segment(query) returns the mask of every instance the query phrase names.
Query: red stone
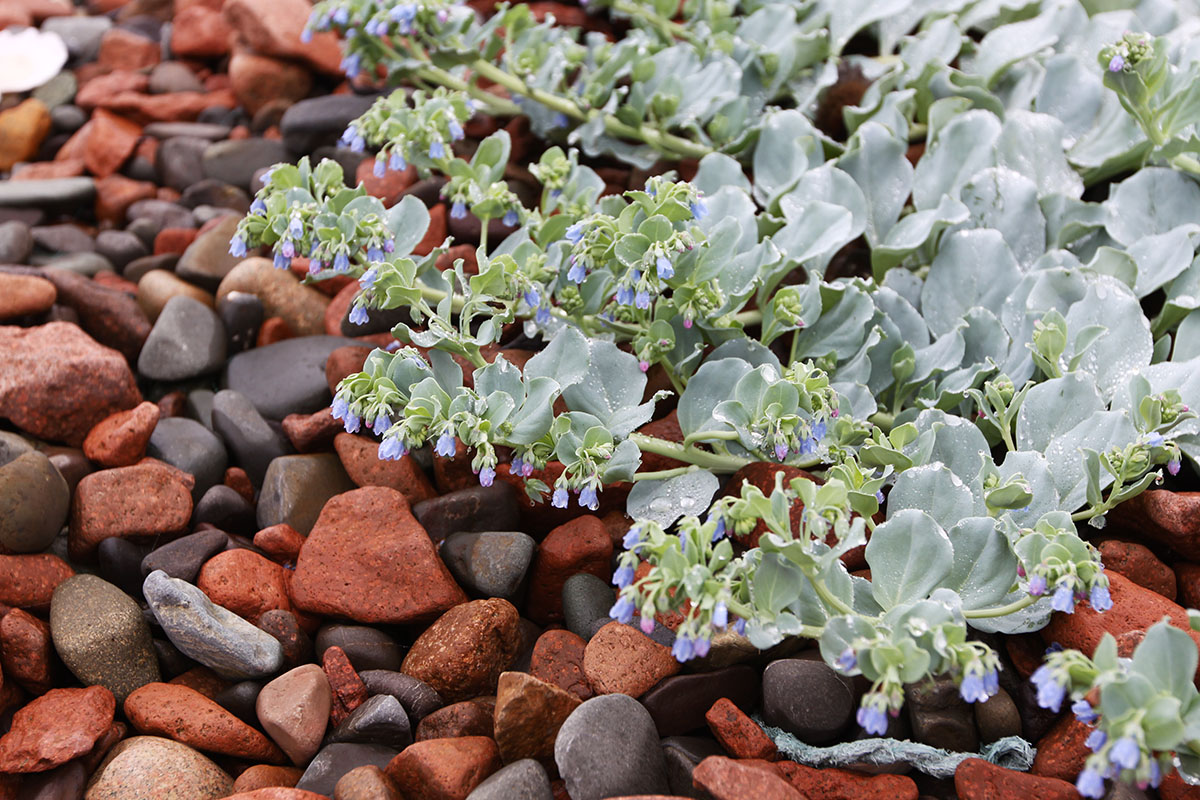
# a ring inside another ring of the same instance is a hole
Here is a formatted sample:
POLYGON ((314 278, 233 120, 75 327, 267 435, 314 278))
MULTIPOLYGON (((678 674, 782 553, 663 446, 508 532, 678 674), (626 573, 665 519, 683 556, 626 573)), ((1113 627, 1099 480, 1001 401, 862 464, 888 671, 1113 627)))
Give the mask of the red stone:
POLYGON ((48 611, 54 589, 62 582, 76 573, 64 560, 52 554, 6 555, 0 554, 0 604, 35 611, 48 611))
POLYGON ((1059 779, 1035 776, 1000 767, 978 758, 969 758, 961 762, 955 772, 954 781, 956 791, 960 800, 1026 800, 1033 798, 1040 800, 1080 800, 1080 796, 1073 784, 1059 779))
POLYGON ((1077 720, 1072 713, 1062 717, 1054 726, 1038 743, 1036 756, 1030 772, 1035 775, 1056 778, 1073 783, 1083 769, 1085 760, 1091 752, 1085 745, 1085 741, 1094 728, 1077 720))
MULTIPOLYGON (((453 270, 456 263, 460 258, 463 262, 463 270, 465 274, 473 275, 478 273, 478 266, 476 248, 470 244, 452 245, 436 259, 435 266, 440 270, 453 270)), ((517 361, 511 358, 507 359, 523 370, 524 361, 517 361)), ((505 356, 510 356, 511 351, 505 350, 505 356)), ((556 401, 556 405, 562 402, 561 398, 556 401)))
POLYGON ((144 734, 163 736, 204 751, 255 761, 262 761, 280 764, 287 760, 283 752, 264 735, 200 692, 182 685, 150 682, 131 693, 124 703, 124 714, 137 731, 144 734))
POLYGON ((705 715, 705 719, 714 736, 730 755, 736 758, 751 758, 771 761, 777 757, 777 748, 775 744, 759 725, 752 720, 728 698, 723 697, 716 701, 705 715))
POLYGON ((877 775, 866 775, 847 770, 832 768, 817 769, 789 761, 779 761, 774 766, 784 778, 807 798, 826 800, 917 800, 919 793, 915 782, 907 776, 883 774, 877 775))
POLYGON ((205 58, 225 56, 229 53, 232 30, 221 14, 219 10, 201 5, 194 5, 175 12, 171 36, 171 52, 176 56, 205 58))
POLYGON ((3 668, 0 674, 4 678, 16 682, 33 695, 43 694, 53 687, 52 665, 57 658, 48 626, 44 621, 18 608, 12 608, 0 618, 0 664, 3 668))
POLYGON ((275 58, 239 51, 232 56, 229 63, 229 74, 234 94, 252 116, 270 103, 279 101, 286 106, 306 97, 312 86, 312 75, 305 67, 275 58))
POLYGON ((422 718, 418 724, 414 736, 415 741, 472 736, 492 736, 494 729, 494 708, 489 704, 475 700, 453 703, 436 710, 422 718))
POLYGON ((50 281, 31 275, 20 275, 0 274, 0 321, 32 314, 41 314, 51 308, 57 296, 57 291, 50 281))
POLYGON ((326 796, 300 789, 283 787, 264 787, 253 791, 243 792, 228 796, 225 800, 330 800, 326 796))
POLYGON ((405 800, 459 800, 466 797, 477 785, 502 766, 496 744, 491 738, 478 736, 428 740, 412 744, 390 761, 385 772, 395 782, 405 800))
POLYGON ((133 152, 141 135, 141 128, 136 123, 103 109, 97 109, 90 120, 80 132, 87 131, 84 148, 84 161, 87 168, 94 176, 101 178, 109 176, 117 172, 133 152))
POLYGON ((417 255, 427 255, 435 248, 443 244, 446 238, 448 230, 447 225, 447 210, 444 203, 438 203, 429 209, 430 221, 423 239, 413 248, 413 253, 417 255))
MULTIPOLYGON (((336 392, 337 387, 341 380, 351 375, 361 372, 367 358, 374 348, 355 345, 349 345, 334 350, 327 359, 325 366, 326 380, 331 392, 336 392)), ((331 335, 341 335, 340 330, 331 335)), ((328 334, 328 317, 326 331, 328 334)))
POLYGON ((117 93, 128 92, 143 92, 148 88, 149 80, 146 74, 130 70, 115 70, 110 73, 99 76, 85 82, 81 80, 81 84, 74 103, 87 110, 102 106, 117 93))
POLYGON ((300 38, 312 8, 306 0, 226 0, 223 6, 224 18, 250 46, 255 51, 264 55, 304 60, 321 72, 337 76, 342 74, 340 66, 342 56, 337 37, 332 33, 315 33, 309 43, 302 42, 300 38))
POLYGON ((398 460, 385 460, 378 457, 379 443, 369 438, 340 432, 334 440, 335 448, 349 477, 357 486, 386 486, 401 492, 411 505, 437 496, 436 492, 418 463, 408 454, 398 460))
POLYGON ((604 526, 598 517, 586 514, 552 530, 540 544, 530 574, 530 585, 526 613, 534 621, 542 624, 562 620, 562 589, 567 579, 573 575, 582 572, 590 573, 607 582, 611 576, 612 543, 604 526))
POLYGON ((101 39, 97 62, 100 66, 113 69, 136 70, 153 66, 161 62, 161 48, 158 43, 123 28, 114 27, 105 32, 101 39))
POLYGON ((113 174, 96 181, 97 196, 95 203, 95 212, 98 220, 121 226, 125 220, 128 207, 141 200, 154 198, 157 188, 154 183, 134 180, 119 174, 113 174))
POLYGON ((129 466, 137 462, 142 456, 160 416, 159 408, 155 403, 144 401, 134 408, 111 415, 93 427, 83 442, 83 453, 91 460, 107 467, 129 466))
POLYGON ((385 487, 365 487, 342 494, 327 502, 300 552, 292 584, 292 599, 299 609, 322 615, 340 616, 367 623, 405 623, 427 621, 467 599, 441 561, 427 533, 412 515, 403 494, 385 487))
POLYGON ((149 460, 134 466, 110 469, 89 474, 80 481, 73 496, 69 529, 69 550, 72 558, 88 559, 102 540, 111 537, 146 539, 181 533, 185 531, 192 512, 191 486, 183 477, 186 473, 169 466, 149 460))
POLYGON ((255 534, 253 541, 254 545, 263 551, 266 555, 277 563, 295 565, 305 538, 287 523, 280 523, 261 530, 255 534))
POLYGON ((219 553, 205 563, 196 579, 196 584, 213 602, 256 624, 263 613, 273 610, 291 610, 285 571, 280 565, 250 550, 234 549, 219 553))
POLYGON ((1124 541, 1116 539, 1108 539, 1096 544, 1104 564, 1107 569, 1120 573, 1134 582, 1160 594, 1174 602, 1177 593, 1176 576, 1172 569, 1156 557, 1149 549, 1140 543, 1124 541))
POLYGON ((11 730, 0 739, 0 772, 17 773, 43 772, 89 752, 114 721, 115 700, 111 692, 104 687, 93 686, 85 689, 52 689, 14 714, 11 730))
POLYGON ((409 165, 403 170, 387 170, 382 178, 376 177, 374 173, 374 159, 368 158, 360 162, 356 171, 356 181, 361 184, 368 194, 381 199, 386 207, 390 207, 398 203, 404 191, 417 181, 417 174, 415 166, 409 165))
POLYGON ((159 255, 170 253, 182 254, 192 243, 199 234, 198 229, 182 228, 168 228, 160 231, 155 238, 154 245, 154 254, 159 255))
POLYGON ((278 316, 273 316, 264 320, 258 331, 256 342, 256 347, 264 347, 287 339, 294 338, 296 334, 288 324, 286 320, 278 316))
POLYGON ((100 105, 112 111, 126 115, 141 122, 156 121, 194 121, 201 112, 210 107, 232 108, 237 106, 237 99, 229 88, 203 92, 178 92, 154 95, 128 91, 118 93, 105 99, 100 105))
POLYGON ((670 649, 654 641, 634 627, 612 621, 600 628, 587 643, 582 664, 584 673, 596 694, 622 693, 638 698, 662 680, 680 672, 680 664, 672 655, 670 649))
POLYGON ((583 660, 587 642, 577 635, 567 630, 548 630, 536 640, 531 656, 530 673, 535 677, 558 686, 582 700, 586 700, 596 695, 583 671, 583 660))
POLYGON ((710 756, 702 761, 693 772, 693 785, 708 792, 716 800, 744 800, 749 797, 758 800, 807 800, 802 794, 770 768, 764 769, 721 756, 710 756))
MULTIPOLYGON (((74 324, 65 322, 53 322, 30 328, 0 326, 0 351, 6 354, 0 362, 0 414, 24 431, 38 437, 78 446, 93 426, 114 412, 135 407, 142 399, 128 363, 117 351, 101 346, 74 324)), ((55 282, 61 297, 64 289, 55 282)))
POLYGON ((366 686, 355 670, 342 648, 332 645, 323 654, 322 667, 329 681, 333 696, 333 702, 330 714, 332 727, 337 726, 368 698, 366 686))
POLYGON ((1173 770, 1165 776, 1157 791, 1161 800, 1200 800, 1200 786, 1195 786, 1185 783, 1177 771, 1173 770))
POLYGON ((224 475, 223 484, 228 487, 233 489, 248 503, 253 504, 255 500, 255 490, 246 472, 240 467, 233 466, 227 468, 224 475))
POLYGON ((311 414, 290 414, 283 419, 282 426, 285 434, 298 452, 304 453, 327 449, 333 442, 336 435, 344 429, 343 423, 332 417, 331 408, 326 408, 311 414))
POLYGON ((1188 560, 1200 562, 1200 492, 1177 492, 1166 490, 1148 490, 1118 505, 1106 516, 1112 531, 1127 531, 1138 538, 1146 538, 1167 545, 1188 560))
POLYGON ((559 729, 567 717, 581 702, 578 698, 558 687, 522 672, 504 672, 498 682, 494 718, 494 737, 503 760, 508 763, 524 758, 531 758, 552 764, 555 740, 559 729))
POLYGON ((303 775, 303 770, 296 767, 263 764, 259 764, 250 767, 240 774, 234 782, 233 789, 234 793, 245 793, 264 788, 293 788, 303 775))
POLYGON ((84 163, 82 158, 69 158, 59 161, 30 163, 15 167, 9 180, 19 181, 30 180, 42 180, 55 178, 74 177, 82 176, 84 172, 84 163))
POLYGON ((498 598, 466 602, 449 610, 423 632, 413 644, 402 664, 402 671, 427 683, 448 702, 493 694, 500 674, 509 668, 518 654, 520 644, 518 611, 508 601, 498 598))

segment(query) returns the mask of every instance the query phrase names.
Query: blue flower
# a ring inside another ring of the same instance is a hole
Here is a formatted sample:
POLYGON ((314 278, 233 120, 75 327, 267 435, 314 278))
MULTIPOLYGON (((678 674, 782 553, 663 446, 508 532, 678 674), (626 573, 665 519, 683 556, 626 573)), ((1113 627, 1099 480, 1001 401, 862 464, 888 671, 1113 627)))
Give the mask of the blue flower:
POLYGON ((296 255, 295 247, 293 241, 288 239, 286 239, 281 242, 280 250, 285 258, 290 259, 296 255))
POLYGON ((1090 589, 1089 602, 1093 609, 1099 612, 1103 612, 1111 609, 1113 604, 1108 586, 1097 584, 1090 589))
POLYGON ((379 414, 374 420, 372 426, 372 431, 377 435, 382 435, 391 425, 391 419, 385 414, 379 414))
POLYGON ((998 671, 993 669, 985 674, 983 678, 984 682, 984 688, 989 697, 998 693, 999 689, 998 671))
POLYGON ((611 608, 609 614, 610 617, 622 624, 627 624, 631 622, 633 617, 635 607, 633 602, 627 597, 621 596, 611 608))
POLYGON ((712 535, 712 542, 715 542, 726 534, 726 525, 724 517, 719 517, 716 522, 716 526, 712 535))
POLYGON ((1181 466, 1181 461, 1178 459, 1172 459, 1167 464, 1167 470, 1172 476, 1176 476, 1180 472, 1181 466))
POLYGON ((299 216, 293 216, 290 220, 288 230, 289 236, 293 239, 298 239, 302 237, 304 232, 303 223, 299 216))
POLYGON ((695 654, 695 649, 692 640, 685 634, 678 634, 672 648, 672 655, 680 662, 685 662, 691 659, 695 654))
POLYGON ((467 210, 465 204, 462 200, 457 200, 453 202, 450 213, 451 218, 456 219, 464 219, 467 215, 467 210))
POLYGON ((587 274, 583 263, 572 258, 572 265, 568 271, 567 275, 568 279, 577 284, 581 284, 585 279, 587 274))
POLYGON ((1160 785, 1162 778, 1161 770, 1156 759, 1151 758, 1149 764, 1149 782, 1151 787, 1156 788, 1160 785))
POLYGON ((350 312, 348 316, 349 321, 354 324, 360 326, 366 324, 369 320, 369 316, 365 307, 357 304, 350 312))
POLYGON ((360 428, 361 421, 357 414, 350 412, 343 419, 345 431, 349 433, 356 433, 360 428))
POLYGON ((960 694, 967 703, 983 702, 987 700, 989 696, 985 688, 983 677, 973 672, 964 676, 960 684, 960 694))
POLYGON ((1066 695, 1066 688, 1055 679, 1053 674, 1048 666, 1043 665, 1034 672, 1030 679, 1037 688, 1037 701, 1039 706, 1053 711, 1058 712, 1066 695))
POLYGON ((479 481, 481 486, 488 487, 492 486, 496 475, 494 468, 490 467, 483 467, 479 473, 479 481))
POLYGON ((393 150, 390 156, 388 164, 389 169, 396 171, 400 171, 406 169, 407 165, 406 161, 402 155, 397 151, 393 150))
POLYGON ((836 661, 836 666, 843 671, 847 672, 855 668, 857 664, 857 659, 856 654, 853 648, 847 647, 838 657, 836 661))
POLYGON ((457 120, 453 119, 448 123, 448 130, 452 140, 456 141, 464 138, 464 131, 460 123, 457 120))
POLYGON ((415 4, 405 4, 391 8, 390 15, 393 20, 399 24, 399 32, 406 35, 412 32, 412 24, 415 18, 417 12, 417 8, 415 4))
POLYGON ((527 304, 532 307, 538 306, 540 302, 540 295, 536 287, 531 287, 525 291, 523 296, 527 304))
POLYGON ((1085 745, 1093 752, 1097 752, 1103 747, 1107 740, 1107 735, 1103 730, 1095 729, 1089 735, 1085 741, 1085 745))
POLYGON ((1053 610, 1063 612, 1068 614, 1073 613, 1075 605, 1074 591, 1068 583, 1064 581, 1059 583, 1052 598, 1051 606, 1053 610))
POLYGON ((616 300, 618 304, 623 306, 632 305, 634 298, 634 291, 631 287, 625 286, 619 286, 616 293, 616 300))
POLYGON ((642 290, 637 292, 634 305, 638 308, 644 310, 649 308, 650 304, 650 297, 648 291, 642 290))
POLYGON ((303 43, 311 43, 313 36, 313 32, 311 28, 307 25, 302 31, 300 37, 300 41, 303 43))
POLYGON ((712 616, 712 627, 719 629, 723 629, 727 627, 728 623, 728 610, 726 605, 723 601, 719 601, 714 608, 712 616))
POLYGON ((622 542, 623 547, 628 550, 634 549, 642 540, 640 527, 634 525, 624 536, 622 542))
POLYGON ((783 461, 788 454, 789 450, 788 445, 780 443, 775 445, 774 450, 775 455, 778 460, 783 461))
POLYGON ((551 127, 555 129, 568 127, 569 121, 565 113, 561 112, 557 112, 553 115, 551 127))
POLYGON ((693 215, 694 219, 699 220, 705 217, 708 212, 707 204, 703 198, 697 196, 697 199, 690 204, 690 209, 693 215))
POLYGON ((374 161, 373 166, 373 175, 377 178, 381 179, 385 177, 387 169, 387 165, 383 158, 377 156, 374 161))
POLYGON ((349 21, 349 17, 347 9, 343 7, 338 7, 331 16, 332 21, 341 25, 348 25, 349 21))
POLYGON ((861 706, 856 713, 856 719, 859 725, 868 733, 880 736, 885 734, 888 726, 887 717, 884 709, 874 705, 869 706, 861 706))
POLYGON ((242 258, 246 256, 247 252, 247 248, 245 240, 239 235, 233 237, 230 242, 228 253, 236 258, 242 258))
POLYGON ((626 565, 621 565, 614 573, 612 579, 612 583, 619 588, 624 588, 632 582, 634 577, 634 571, 633 567, 626 565))
POLYGON ((1136 769, 1140 763, 1142 755, 1141 750, 1136 740, 1131 737, 1125 736, 1115 742, 1108 754, 1109 761, 1121 769, 1136 769))
POLYGON ((278 269, 288 269, 290 266, 290 259, 281 252, 276 252, 273 261, 273 266, 278 269))
POLYGON ((740 617, 735 621, 734 626, 735 632, 740 636, 744 636, 746 625, 746 620, 740 617))
POLYGON ((407 449, 403 441, 398 438, 385 438, 380 445, 378 449, 378 458, 388 460, 398 460, 404 457, 407 453, 407 449))
POLYGON ((1079 774, 1076 784, 1076 788, 1082 796, 1089 798, 1103 798, 1105 794, 1104 778, 1099 772, 1092 767, 1088 766, 1079 774))
POLYGON ((511 209, 507 211, 502 219, 503 225, 510 227, 516 227, 519 223, 519 216, 516 210, 511 209))
POLYGON ((1165 442, 1165 439, 1162 434, 1155 432, 1156 433, 1151 433, 1146 436, 1145 443, 1147 446, 1152 448, 1157 447, 1162 447, 1165 442))
POLYGON ((344 419, 346 415, 350 413, 349 403, 341 395, 335 396, 331 408, 331 416, 335 419, 339 420, 344 419))
POLYGON ((372 246, 368 248, 367 255, 368 262, 373 263, 383 262, 384 256, 382 249, 376 246, 372 246))
POLYGON ((391 253, 395 252, 395 242, 394 238, 389 238, 383 241, 383 249, 385 253, 391 253))
POLYGON ((543 305, 538 307, 535 317, 535 321, 539 324, 544 325, 550 321, 550 311, 548 307, 543 305))
POLYGON ((250 206, 250 211, 252 214, 265 215, 267 211, 264 200, 257 196, 250 206))
POLYGON ((1124 67, 1126 62, 1121 54, 1116 54, 1111 59, 1108 66, 1108 70, 1115 73, 1121 71, 1124 67))
POLYGON ((349 270, 349 264, 348 255, 340 251, 335 257, 333 263, 333 269, 337 272, 344 272, 349 270))
POLYGON ((578 244, 583 239, 583 227, 581 222, 577 222, 566 229, 564 236, 572 245, 578 244))
POLYGON ((578 503, 580 507, 586 507, 593 511, 598 509, 598 501, 597 492, 594 486, 588 485, 581 490, 578 499, 578 503))
POLYGON ((827 432, 827 425, 825 420, 821 419, 812 427, 812 435, 815 439, 819 440, 824 438, 827 432))
POLYGON ((445 157, 445 149, 443 143, 439 140, 438 140, 431 143, 429 147, 428 154, 430 159, 440 159, 445 157))
POLYGON ((361 288, 366 289, 370 288, 378 278, 378 268, 372 267, 365 272, 360 276, 359 281, 361 288))
POLYGON ((551 505, 556 508, 564 509, 568 507, 569 497, 567 491, 561 487, 556 488, 552 496, 551 505))
POLYGON ((1030 579, 1028 591, 1032 596, 1040 596, 1045 593, 1047 586, 1047 581, 1044 575, 1036 574, 1030 579))
POLYGON ((436 443, 435 447, 435 451, 438 455, 448 458, 455 456, 456 452, 456 443, 454 435, 450 431, 446 431, 441 434, 436 443))
POLYGON ((1095 710, 1086 699, 1081 698, 1071 705, 1071 710, 1077 720, 1083 723, 1090 724, 1094 722, 1099 718, 1095 710))
POLYGON ((670 261, 663 255, 659 255, 656 260, 656 267, 658 278, 662 280, 667 280, 673 277, 675 273, 673 266, 670 261))
POLYGON ((810 437, 801 441, 800 452, 801 455, 809 455, 817 452, 818 441, 814 438, 810 437))
POLYGON ((354 78, 360 73, 360 56, 355 53, 351 53, 344 58, 340 65, 341 68, 348 78, 354 78))

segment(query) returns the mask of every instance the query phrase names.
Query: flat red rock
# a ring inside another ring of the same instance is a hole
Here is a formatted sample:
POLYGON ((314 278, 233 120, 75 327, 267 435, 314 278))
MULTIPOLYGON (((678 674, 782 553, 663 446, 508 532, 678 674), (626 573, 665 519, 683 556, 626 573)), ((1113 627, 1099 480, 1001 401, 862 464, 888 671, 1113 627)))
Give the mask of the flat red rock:
POLYGON ((0 739, 0 773, 25 773, 46 771, 89 752, 104 733, 112 726, 115 710, 115 698, 109 690, 99 686, 83 689, 53 689, 34 700, 14 714, 11 730, 0 739))

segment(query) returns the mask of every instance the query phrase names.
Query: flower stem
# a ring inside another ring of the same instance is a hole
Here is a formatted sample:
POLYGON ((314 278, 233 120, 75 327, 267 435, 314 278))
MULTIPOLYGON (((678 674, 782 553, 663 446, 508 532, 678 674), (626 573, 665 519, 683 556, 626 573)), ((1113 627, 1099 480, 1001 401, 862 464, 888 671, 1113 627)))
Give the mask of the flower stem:
POLYGON ((964 610, 963 614, 966 619, 978 619, 1004 616, 1014 613, 1034 604, 1039 598, 1032 595, 1025 595, 1024 597, 1003 606, 968 610, 964 610))
POLYGON ((681 443, 669 441, 633 432, 629 437, 642 451, 672 458, 689 463, 697 467, 723 473, 732 473, 752 462, 752 460, 735 456, 720 455, 703 451, 691 445, 686 446, 681 443))
POLYGON ((693 464, 688 466, 671 469, 647 472, 638 472, 630 479, 634 482, 646 480, 662 480, 680 476, 701 469, 693 464))

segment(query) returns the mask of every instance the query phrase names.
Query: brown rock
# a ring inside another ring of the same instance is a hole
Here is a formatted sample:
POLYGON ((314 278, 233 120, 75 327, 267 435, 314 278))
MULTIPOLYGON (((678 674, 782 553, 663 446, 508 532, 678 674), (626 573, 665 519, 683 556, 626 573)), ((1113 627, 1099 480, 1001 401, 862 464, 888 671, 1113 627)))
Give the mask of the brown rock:
POLYGON ((150 320, 156 320, 169 300, 178 295, 189 297, 209 307, 214 307, 214 299, 210 293, 179 278, 173 273, 166 270, 154 269, 147 272, 138 280, 136 297, 138 305, 150 320))
POLYGON ((98 105, 142 122, 157 121, 193 121, 206 109, 212 107, 234 108, 238 105, 231 89, 221 88, 205 92, 188 91, 151 95, 128 91, 120 92, 105 99, 98 105))
MULTIPOLYGON (((1193 786, 1185 783, 1177 771, 1172 769, 1163 779, 1158 789, 1158 796, 1163 800, 1197 800, 1200 796, 1200 787, 1193 786)), ((1117 792, 1112 792, 1114 799, 1121 796, 1117 792)))
POLYGON ((438 557, 431 540, 413 516, 403 495, 386 487, 367 487, 344 493, 327 502, 300 552, 292 583, 292 598, 297 608, 317 614, 346 617, 359 622, 407 623, 428 620, 467 599, 438 557))
POLYGON ((578 572, 588 572, 607 582, 611 576, 612 543, 601 520, 597 516, 583 515, 552 530, 541 543, 530 572, 530 582, 526 613, 533 620, 542 624, 562 620, 562 589, 567 579, 578 572))
POLYGON ((449 702, 494 693, 500 674, 510 667, 518 654, 519 644, 519 616, 515 608, 507 600, 492 598, 463 603, 446 612, 417 638, 403 661, 402 671, 425 682, 449 702))
POLYGON ((96 183, 97 194, 95 204, 95 211, 97 219, 102 222, 109 222, 118 227, 124 223, 128 207, 141 200, 155 198, 157 189, 155 183, 134 180, 119 174, 114 174, 100 179, 96 183))
POLYGON ((789 761, 780 761, 774 766, 790 784, 808 798, 826 800, 918 800, 918 789, 913 779, 900 775, 864 775, 852 771, 834 768, 817 769, 789 761))
POLYGON ((552 761, 556 736, 564 720, 581 702, 578 698, 558 687, 522 672, 504 672, 499 678, 494 716, 494 737, 503 761, 509 763, 524 758, 532 758, 547 762, 552 761))
POLYGON ((51 122, 49 110, 43 102, 35 98, 29 98, 21 103, 0 112, 0 172, 9 170, 17 163, 31 160, 35 155, 42 142, 50 132, 51 122))
POLYGON ((0 604, 40 612, 48 610, 54 590, 58 585, 76 573, 64 560, 50 554, 16 555, 0 555, 0 604))
POLYGON ((28 315, 40 314, 50 309, 56 299, 57 291, 52 283, 42 278, 32 276, 0 274, 0 321, 28 315))
POLYGON ((276 609, 291 610, 285 571, 281 566, 254 552, 244 549, 235 549, 219 553, 206 561, 197 577, 196 584, 213 602, 256 624, 263 613, 276 609))
POLYGON ((171 31, 171 52, 176 56, 205 58, 225 56, 230 52, 230 38, 233 32, 218 9, 201 5, 193 5, 176 11, 171 31))
POLYGON ((81 480, 73 496, 69 532, 69 547, 72 558, 87 559, 103 539, 115 536, 125 538, 142 539, 180 533, 186 529, 192 512, 191 486, 182 478, 186 473, 160 463, 149 461, 134 466, 110 469, 90 474, 81 480))
POLYGON ((462 737, 446 739, 436 739, 414 743, 392 759, 386 768, 386 774, 395 782, 405 800, 463 800, 481 781, 500 768, 501 763, 496 743, 488 737, 462 737))
POLYGON ((160 416, 159 408, 155 403, 144 401, 133 409, 112 414, 91 429, 83 444, 84 454, 91 460, 107 467, 122 467, 134 464, 143 457, 147 445, 160 416))
POLYGON ((1175 573, 1142 544, 1114 539, 1109 539, 1096 544, 1106 568, 1120 573, 1134 582, 1160 594, 1173 602, 1176 598, 1177 587, 1175 573))
POLYGON ((757 800, 807 800, 804 796, 773 770, 760 768, 722 756, 710 756, 702 761, 693 772, 693 785, 708 792, 716 800, 743 800, 748 797, 757 800))
POLYGON ((326 362, 326 379, 331 391, 335 392, 340 381, 346 377, 361 372, 367 358, 374 349, 369 347, 351 345, 334 350, 326 362))
POLYGON ((494 706, 482 699, 454 703, 436 710, 423 717, 418 724, 414 736, 414 741, 471 736, 492 736, 494 729, 494 706))
POLYGON ((373 765, 363 765, 348 772, 339 779, 334 790, 334 800, 404 800, 397 785, 382 769, 373 765))
MULTIPOLYGON (((133 152, 141 135, 141 129, 136 123, 103 109, 97 109, 93 114, 92 118, 76 136, 86 131, 83 158, 88 171, 97 177, 103 178, 116 173, 133 152)), ((114 28, 110 32, 119 31, 114 28)))
POLYGON ((386 207, 391 207, 400 201, 404 191, 417 182, 417 173, 414 165, 409 165, 403 170, 386 170, 383 177, 376 177, 374 173, 374 159, 368 158, 360 162, 356 171, 356 181, 361 184, 368 194, 381 199, 386 207))
POLYGON ((169 739, 147 736, 136 736, 117 742, 95 770, 88 787, 87 800, 171 800, 217 800, 228 796, 233 783, 230 776, 194 749, 169 739))
POLYGON ((287 324, 286 320, 280 317, 270 317, 265 319, 259 328, 255 347, 264 347, 296 336, 287 324))
POLYGON ((529 672, 535 677, 558 686, 582 700, 586 700, 596 695, 583 672, 583 659, 587 642, 577 635, 567 630, 548 630, 536 640, 532 653, 529 672))
POLYGON ((1065 714, 1038 743, 1037 752, 1034 762, 1030 770, 1032 774, 1044 777, 1052 777, 1073 783, 1083 769, 1085 760, 1091 752, 1084 743, 1094 728, 1077 720, 1073 714, 1065 714))
POLYGON ((365 685, 341 647, 335 645, 327 648, 322 657, 322 666, 331 687, 333 699, 331 711, 331 724, 336 727, 368 698, 368 693, 365 685))
POLYGON ((306 0, 225 0, 223 14, 229 23, 254 51, 264 55, 304 60, 316 69, 330 75, 340 76, 341 51, 334 33, 316 33, 308 43, 302 42, 300 37, 311 10, 306 0))
POLYGON ((233 792, 237 793, 272 787, 293 788, 303 775, 303 770, 294 767, 260 764, 251 767, 241 773, 235 781, 233 787, 233 792))
POLYGON ((97 62, 102 66, 112 69, 135 70, 155 66, 161 59, 161 47, 153 41, 123 28, 109 28, 102 37, 97 62))
POLYGON ((308 414, 290 414, 283 419, 282 425, 284 432, 298 452, 304 453, 327 449, 334 441, 336 435, 344 430, 343 423, 332 416, 330 407, 308 414))
POLYGON ((147 90, 149 83, 149 77, 141 72, 124 69, 119 69, 81 82, 74 102, 86 110, 91 110, 97 107, 105 106, 107 101, 116 94, 126 92, 138 93, 147 90))
POLYGON ((409 454, 396 461, 380 459, 378 455, 379 444, 370 438, 346 433, 336 434, 334 442, 336 451, 351 480, 358 486, 386 486, 401 492, 411 505, 437 496, 436 492, 418 463, 409 454))
POLYGON ((131 363, 135 363, 142 346, 151 329, 150 323, 133 298, 120 291, 104 287, 82 275, 66 270, 47 267, 39 274, 55 284, 58 295, 58 303, 69 306, 78 313, 85 330, 101 344, 119 351, 131 363))
POLYGON ((312 86, 312 75, 306 68, 289 62, 240 50, 231 57, 228 68, 233 90, 239 101, 252 116, 269 103, 280 101, 286 106, 306 97, 312 86))
POLYGON ((40 619, 18 608, 13 608, 0 618, 0 664, 3 668, 0 674, 5 680, 14 681, 33 695, 45 694, 53 685, 52 665, 56 659, 48 625, 40 619))
POLYGON ((590 684, 597 694, 623 693, 633 697, 639 697, 663 679, 679 672, 680 664, 671 654, 670 649, 650 639, 638 629, 613 621, 600 628, 588 642, 584 653, 583 670, 590 684))
POLYGON ((11 730, 0 739, 0 772, 17 773, 43 772, 89 752, 113 723, 115 700, 111 692, 103 687, 93 686, 85 689, 52 689, 14 714, 11 730))
POLYGON ((201 750, 256 761, 281 763, 286 760, 282 751, 262 734, 204 695, 185 686, 162 683, 149 683, 131 693, 124 703, 125 716, 139 733, 163 736, 201 750))
POLYGON ((276 787, 267 787, 246 792, 242 792, 229 796, 226 800, 329 800, 326 796, 307 791, 294 788, 276 787))
POLYGON ((1031 797, 1040 800, 1079 800, 1080 796, 1072 784, 1055 778, 1038 777, 997 766, 979 758, 969 758, 960 763, 955 772, 954 784, 960 800, 1026 800, 1031 797))
POLYGON ((328 680, 320 667, 315 664, 306 664, 281 675, 264 686, 256 701, 256 713, 263 728, 296 765, 305 765, 319 748, 327 726, 332 705, 332 696, 328 680))
POLYGON ((324 329, 323 316, 329 299, 317 291, 301 284, 289 271, 274 269, 271 259, 255 257, 244 260, 230 271, 221 281, 217 293, 218 302, 232 291, 248 292, 258 297, 263 305, 265 317, 282 317, 297 336, 320 335, 324 329))
POLYGON ((1127 531, 1139 538, 1147 538, 1168 546, 1190 561, 1200 561, 1200 492, 1178 492, 1166 490, 1148 490, 1120 504, 1106 516, 1113 531, 1127 531))
POLYGON ((715 702, 705 715, 706 721, 715 738, 729 754, 736 758, 748 758, 772 761, 777 757, 777 747, 758 724, 751 719, 728 698, 721 698, 715 702))
POLYGON ((7 355, 0 363, 0 414, 21 429, 37 437, 79 445, 93 426, 114 412, 135 407, 141 400, 134 376, 125 360, 119 353, 98 344, 75 325, 63 321, 30 328, 0 326, 0 351, 7 355))
POLYGON ((277 563, 291 565, 295 564, 304 541, 304 537, 287 523, 280 523, 261 530, 255 534, 253 541, 254 545, 263 551, 266 555, 277 563))

